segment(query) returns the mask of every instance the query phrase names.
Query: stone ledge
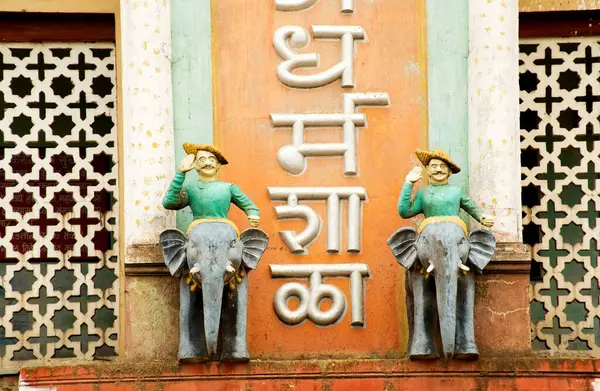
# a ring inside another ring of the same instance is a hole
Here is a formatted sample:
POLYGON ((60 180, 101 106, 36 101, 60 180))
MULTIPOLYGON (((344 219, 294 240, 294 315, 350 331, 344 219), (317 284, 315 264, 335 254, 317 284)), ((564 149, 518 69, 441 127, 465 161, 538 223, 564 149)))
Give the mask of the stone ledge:
POLYGON ((158 243, 154 244, 134 244, 127 247, 125 253, 125 266, 139 264, 160 264, 164 266, 163 260, 163 256, 162 251, 158 243), (162 262, 156 262, 157 260, 162 262))
POLYGON ((170 274, 166 266, 163 262, 159 263, 154 262, 150 263, 126 263, 124 266, 125 275, 128 276, 170 276, 170 274))
POLYGON ((496 251, 492 260, 484 270, 483 274, 529 274, 530 272, 532 255, 530 246, 516 242, 499 242, 496 251))
MULTIPOLYGON (((506 242, 497 244, 497 248, 493 258, 484 271, 484 274, 529 274, 531 265, 531 250, 529 246, 521 243, 506 242)), ((126 276, 170 276, 169 272, 163 262, 131 262, 127 261, 124 266, 126 276)), ((132 253, 134 259, 162 259, 162 253, 158 245, 137 245, 129 249, 127 253, 132 253)))
POLYGON ((88 366, 23 368, 20 374, 20 386, 35 387, 50 387, 54 390, 96 390, 106 386, 113 390, 130 390, 134 385, 136 390, 159 390, 196 389, 203 387, 223 389, 247 389, 252 388, 312 390, 373 389, 398 389, 409 390, 438 389, 487 390, 493 389, 528 390, 552 389, 569 390, 592 390, 600 369, 600 361, 591 359, 570 360, 513 357, 509 359, 484 359, 472 362, 448 361, 416 361, 393 359, 371 360, 318 360, 268 361, 254 360, 247 363, 206 363, 179 365, 175 362, 156 361, 131 363, 119 360, 109 364, 88 366))

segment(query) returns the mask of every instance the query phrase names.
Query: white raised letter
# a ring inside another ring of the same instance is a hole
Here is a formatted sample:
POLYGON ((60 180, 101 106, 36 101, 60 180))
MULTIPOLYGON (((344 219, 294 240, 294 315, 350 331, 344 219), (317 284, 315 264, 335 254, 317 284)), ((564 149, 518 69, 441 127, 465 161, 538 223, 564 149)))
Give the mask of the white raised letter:
POLYGON ((361 201, 366 200, 366 189, 359 187, 269 187, 268 191, 272 201, 287 201, 287 205, 274 207, 278 219, 299 218, 307 220, 307 227, 302 233, 296 234, 291 231, 281 231, 280 235, 292 253, 299 254, 306 252, 306 246, 317 237, 322 221, 313 209, 305 205, 298 205, 299 201, 319 200, 327 202, 327 252, 336 253, 340 250, 341 217, 339 212, 340 206, 340 200, 348 200, 348 222, 347 227, 348 235, 347 252, 359 252, 361 247, 360 239, 362 227, 361 214, 361 201))
POLYGON ((309 278, 310 289, 297 282, 290 282, 282 285, 274 295, 274 309, 280 320, 289 325, 296 325, 308 318, 315 324, 326 326, 332 325, 339 321, 347 306, 345 297, 342 291, 335 286, 323 283, 323 277, 349 277, 350 283, 351 315, 351 326, 360 327, 365 326, 364 311, 364 279, 370 277, 369 265, 363 264, 302 264, 298 265, 270 265, 272 278, 309 278), (331 302, 331 307, 326 311, 320 311, 320 302, 327 297, 331 302), (288 300, 293 297, 298 300, 298 307, 294 310, 290 310, 287 304, 288 300))
POLYGON ((278 152, 277 157, 281 167, 291 174, 300 174, 306 167, 306 156, 343 156, 344 162, 344 175, 357 175, 356 136, 356 127, 362 127, 366 125, 366 115, 356 112, 357 108, 362 106, 379 107, 384 107, 390 104, 388 93, 349 93, 343 95, 343 113, 303 114, 289 114, 271 113, 270 118, 274 128, 292 128, 292 144, 283 146, 278 152), (321 127, 341 127, 343 132, 343 143, 304 143, 304 136, 305 128, 318 128, 321 127))
POLYGON ((319 55, 315 53, 297 53, 291 48, 302 48, 308 45, 310 41, 309 33, 302 27, 289 25, 281 27, 275 31, 273 39, 274 48, 283 60, 278 66, 276 73, 281 82, 288 87, 303 88, 314 88, 324 86, 336 80, 341 77, 343 87, 354 87, 354 52, 355 40, 362 40, 366 38, 363 28, 359 26, 311 26, 314 38, 333 39, 341 39, 341 60, 331 68, 315 74, 305 75, 299 75, 291 72, 297 68, 316 68, 319 64, 319 55))

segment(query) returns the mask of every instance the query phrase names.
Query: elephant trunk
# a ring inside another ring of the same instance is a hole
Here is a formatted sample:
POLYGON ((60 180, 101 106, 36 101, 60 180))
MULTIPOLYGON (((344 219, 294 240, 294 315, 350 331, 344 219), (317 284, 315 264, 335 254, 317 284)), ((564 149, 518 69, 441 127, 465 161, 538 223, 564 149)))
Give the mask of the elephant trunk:
POLYGON ((223 272, 219 273, 210 273, 213 275, 202 275, 202 294, 203 302, 204 324, 206 346, 209 357, 214 357, 217 352, 222 303, 224 287, 223 282, 223 272))
POLYGON ((452 357, 455 349, 456 319, 456 306, 458 278, 458 265, 460 261, 458 254, 449 253, 444 257, 442 265, 436 266, 434 271, 438 311, 442 344, 445 358, 448 359, 452 357))

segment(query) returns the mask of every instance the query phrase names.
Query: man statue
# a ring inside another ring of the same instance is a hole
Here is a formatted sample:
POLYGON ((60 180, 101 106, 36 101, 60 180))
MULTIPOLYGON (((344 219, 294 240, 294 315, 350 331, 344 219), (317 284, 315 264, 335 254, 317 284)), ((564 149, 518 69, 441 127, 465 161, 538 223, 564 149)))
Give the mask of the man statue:
POLYGON ((181 361, 216 360, 243 361, 249 359, 246 338, 246 320, 248 296, 248 272, 255 269, 268 244, 268 235, 257 228, 249 228, 240 233, 236 225, 226 217, 232 203, 245 212, 252 227, 259 226, 259 209, 236 185, 217 180, 217 175, 221 166, 228 163, 222 152, 212 145, 186 143, 183 147, 188 156, 179 164, 176 174, 163 200, 164 208, 177 210, 189 206, 195 219, 188 228, 187 235, 176 229, 164 230, 159 237, 165 262, 171 274, 180 278, 180 336, 179 357, 181 361), (199 180, 184 183, 185 174, 195 168, 198 172, 199 180))
POLYGON ((488 230, 474 230, 469 233, 466 225, 458 216, 461 208, 486 227, 491 227, 494 221, 492 217, 483 213, 482 209, 466 196, 460 188, 448 184, 449 174, 460 172, 460 167, 443 151, 425 151, 416 149, 416 155, 427 171, 429 178, 429 186, 419 189, 411 201, 412 185, 422 178, 421 168, 417 167, 408 173, 398 201, 398 211, 401 217, 408 218, 423 213, 425 218, 418 228, 404 227, 395 232, 387 242, 398 262, 407 269, 407 306, 409 310, 410 338, 410 356, 414 359, 430 359, 439 357, 438 339, 435 335, 439 325, 443 353, 446 358, 472 359, 478 357, 478 350, 475 341, 473 313, 475 286, 472 270, 480 273, 494 255, 496 240, 488 230), (435 278, 428 278, 431 272, 435 278))
POLYGON ((421 167, 416 167, 408 173, 398 201, 398 210, 401 218, 410 218, 422 212, 426 218, 419 228, 419 233, 430 222, 435 220, 439 221, 444 217, 448 217, 448 221, 455 221, 463 227, 464 223, 458 217, 461 208, 483 225, 487 227, 493 226, 494 221, 493 217, 482 213, 482 209, 465 194, 460 188, 448 184, 450 173, 455 174, 461 171, 460 167, 450 159, 446 152, 439 150, 430 152, 417 149, 415 153, 420 161, 426 169, 429 179, 429 186, 418 190, 412 202, 411 195, 414 183, 418 182, 422 177, 422 171, 421 167), (453 219, 449 217, 457 217, 453 219))
POLYGON ((248 215, 248 224, 254 227, 259 226, 259 210, 249 197, 242 192, 236 185, 217 180, 217 175, 221 166, 229 163, 221 151, 212 145, 186 143, 182 146, 187 155, 178 166, 176 174, 163 200, 163 205, 166 209, 179 210, 189 205, 192 211, 195 220, 210 219, 226 219, 230 207, 231 201, 248 215), (195 168, 199 175, 199 182, 191 183, 183 187, 186 173, 195 168))

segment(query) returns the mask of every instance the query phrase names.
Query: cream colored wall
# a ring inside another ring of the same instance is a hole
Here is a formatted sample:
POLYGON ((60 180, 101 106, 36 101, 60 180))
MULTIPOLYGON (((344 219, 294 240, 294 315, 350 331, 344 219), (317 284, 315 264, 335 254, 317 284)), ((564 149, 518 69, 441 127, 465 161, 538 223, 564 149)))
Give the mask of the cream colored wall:
POLYGON ((520 12, 557 11, 591 10, 600 9, 600 0, 519 0, 519 8, 520 12))
POLYGON ((119 8, 119 0, 25 0, 2 0, 0 3, 0 11, 5 12, 49 12, 72 13, 117 13, 119 8))

